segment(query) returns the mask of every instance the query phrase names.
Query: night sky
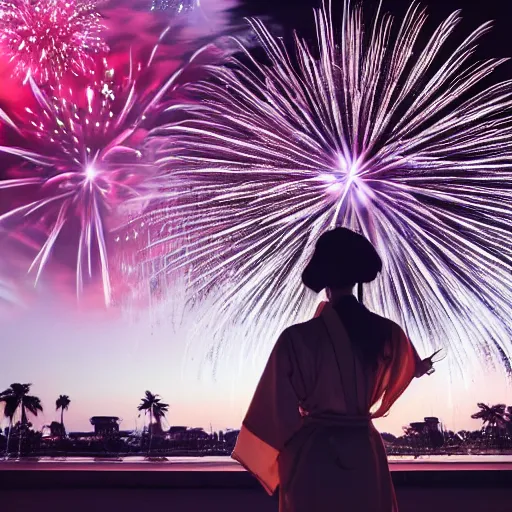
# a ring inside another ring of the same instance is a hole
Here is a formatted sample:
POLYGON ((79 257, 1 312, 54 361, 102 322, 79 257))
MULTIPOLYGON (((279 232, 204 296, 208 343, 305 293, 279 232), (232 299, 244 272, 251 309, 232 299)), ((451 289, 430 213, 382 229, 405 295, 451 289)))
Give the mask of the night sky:
MULTIPOLYGON (((498 57, 509 57, 512 49, 510 29, 510 21, 512 13, 512 4, 504 0, 488 0, 484 2, 477 2, 471 0, 420 1, 420 5, 425 6, 429 15, 429 21, 424 36, 430 35, 433 28, 454 11, 460 9, 463 19, 457 32, 459 38, 463 38, 485 21, 493 20, 494 24, 492 31, 481 40, 476 54, 479 58, 498 57)), ((304 38, 313 38, 315 33, 312 9, 321 6, 321 0, 242 0, 236 15, 267 17, 284 28, 286 38, 296 29, 304 38)), ((392 13, 401 19, 411 4, 411 0, 383 0, 383 11, 392 13)), ((365 14, 371 15, 379 4, 378 0, 363 0, 365 14)), ((512 64, 507 64, 498 73, 501 78, 512 78, 512 64)), ((333 0, 333 6, 343 6, 343 0, 333 0)))

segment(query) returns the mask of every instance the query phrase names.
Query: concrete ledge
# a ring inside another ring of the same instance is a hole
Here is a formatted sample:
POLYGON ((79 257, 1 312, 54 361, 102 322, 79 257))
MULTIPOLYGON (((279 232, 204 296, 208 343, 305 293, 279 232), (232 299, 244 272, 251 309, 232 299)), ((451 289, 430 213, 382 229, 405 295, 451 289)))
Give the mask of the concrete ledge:
MULTIPOLYGON (((1 510, 7 512, 128 512, 155 511, 190 512, 278 512, 277 497, 269 498, 261 488, 255 489, 169 489, 151 488, 92 489, 36 489, 0 490, 1 510)), ((466 488, 406 487, 400 486, 396 488, 400 512, 512 512, 512 488, 476 488, 469 483, 466 488)), ((344 510, 343 503, 340 503, 340 511, 344 510)))
MULTIPOLYGON (((21 465, 11 462, 0 464, 0 489, 4 490, 25 489, 43 489, 47 490, 72 489, 242 489, 250 490, 259 488, 259 484, 246 472, 237 466, 220 467, 210 464, 203 466, 196 462, 193 469, 170 463, 142 465, 130 465, 110 463, 86 466, 72 465, 68 468, 65 463, 56 465, 46 464, 21 465)), ((512 489, 512 464, 455 464, 401 463, 390 465, 396 488, 424 487, 437 488, 505 488, 512 489)))

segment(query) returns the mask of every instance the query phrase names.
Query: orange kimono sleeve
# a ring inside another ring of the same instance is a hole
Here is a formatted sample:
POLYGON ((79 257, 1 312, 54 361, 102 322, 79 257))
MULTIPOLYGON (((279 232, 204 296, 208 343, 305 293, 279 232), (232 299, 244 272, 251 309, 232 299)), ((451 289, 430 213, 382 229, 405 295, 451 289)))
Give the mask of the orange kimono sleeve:
POLYGON ((299 400, 292 384, 291 378, 294 370, 292 362, 289 330, 285 330, 280 337, 273 350, 258 385, 243 423, 232 457, 241 464, 258 479, 268 493, 272 495, 279 485, 278 458, 279 454, 289 440, 300 427, 301 421, 299 410, 299 400))
POLYGON ((319 317, 324 309, 329 303, 328 301, 324 301, 320 303, 319 304, 315 312, 314 317, 315 318, 319 317))
POLYGON ((401 328, 397 325, 393 324, 391 336, 386 351, 386 356, 380 365, 377 375, 376 383, 372 399, 373 407, 377 406, 377 410, 372 415, 373 418, 378 418, 383 416, 388 413, 391 407, 407 388, 417 373, 417 366, 420 359, 414 347, 401 328))

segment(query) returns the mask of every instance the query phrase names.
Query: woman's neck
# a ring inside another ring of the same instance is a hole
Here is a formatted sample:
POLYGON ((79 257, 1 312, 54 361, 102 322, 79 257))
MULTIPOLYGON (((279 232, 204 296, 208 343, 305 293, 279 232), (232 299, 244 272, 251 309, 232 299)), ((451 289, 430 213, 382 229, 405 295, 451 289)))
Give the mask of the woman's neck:
POLYGON ((354 288, 350 287, 349 288, 333 289, 328 289, 327 292, 327 296, 329 300, 331 303, 335 303, 342 298, 346 297, 353 296, 353 289, 354 288))

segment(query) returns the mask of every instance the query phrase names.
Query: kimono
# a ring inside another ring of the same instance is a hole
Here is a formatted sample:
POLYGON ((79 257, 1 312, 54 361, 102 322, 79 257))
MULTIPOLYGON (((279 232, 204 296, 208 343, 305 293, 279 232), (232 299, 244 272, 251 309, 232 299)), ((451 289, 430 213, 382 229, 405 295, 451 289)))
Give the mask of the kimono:
POLYGON ((417 374, 419 358, 414 348, 400 327, 389 320, 389 338, 386 342, 383 355, 373 370, 363 365, 351 342, 340 318, 330 303, 326 303, 319 315, 310 321, 290 327, 284 331, 275 345, 247 413, 232 456, 257 478, 271 496, 279 486, 280 512, 346 511, 351 512, 394 512, 398 510, 384 446, 380 435, 372 423, 372 419, 384 416, 417 374))

